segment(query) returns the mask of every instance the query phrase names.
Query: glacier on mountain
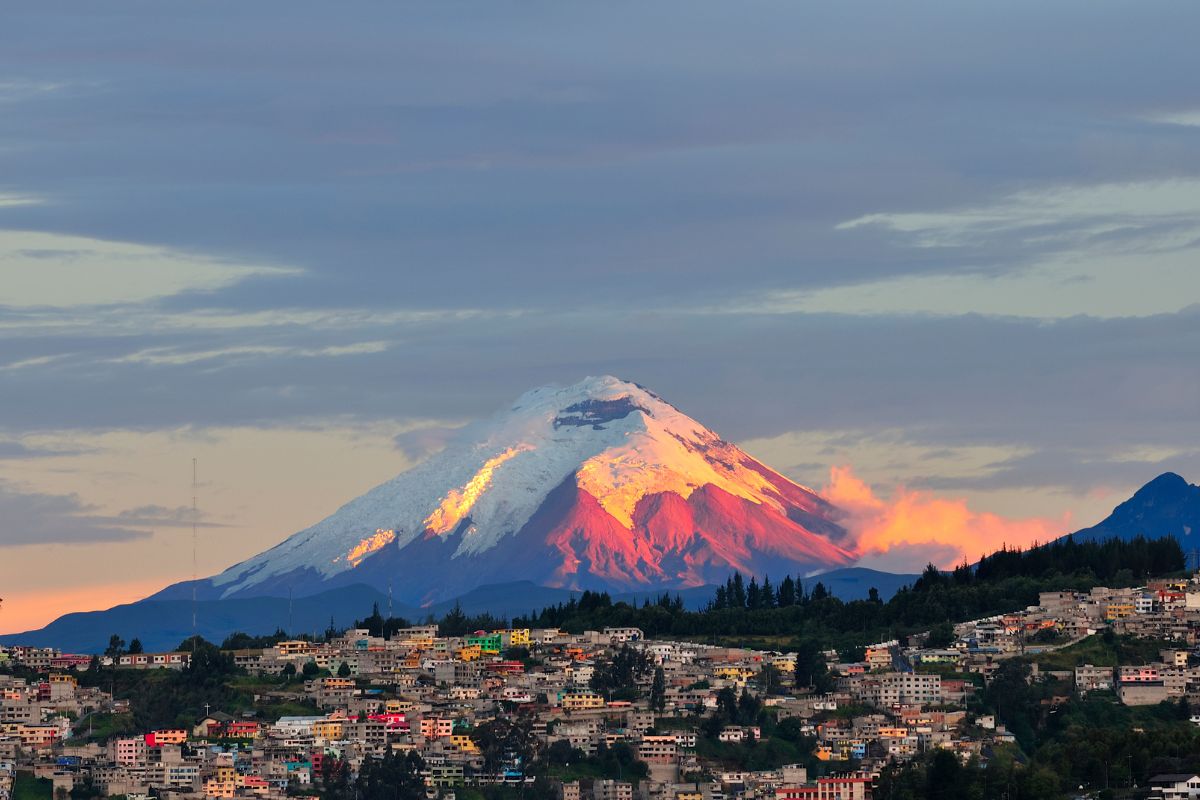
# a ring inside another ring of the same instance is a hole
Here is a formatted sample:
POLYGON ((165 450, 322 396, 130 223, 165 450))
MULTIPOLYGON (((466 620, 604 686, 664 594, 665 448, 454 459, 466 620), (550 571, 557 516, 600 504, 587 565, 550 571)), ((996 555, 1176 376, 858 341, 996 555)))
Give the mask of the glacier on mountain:
MULTIPOLYGON (((441 452, 341 507, 331 516, 212 579, 212 585, 222 596, 245 595, 281 576, 303 573, 309 582, 328 580, 388 555, 402 570, 405 548, 430 547, 424 540, 441 539, 452 564, 484 556, 492 557, 529 524, 557 488, 573 482, 581 497, 593 497, 606 514, 635 539, 639 507, 661 496, 675 495, 685 501, 703 487, 706 495, 737 498, 780 522, 780 537, 794 537, 819 527, 819 535, 837 534, 836 511, 811 490, 778 475, 644 387, 609 376, 591 377, 567 387, 547 386, 528 391, 510 407, 490 418, 464 427, 441 452)), ((849 563, 845 553, 823 543, 804 552, 822 552, 836 563, 849 563)), ((639 560, 654 556, 651 549, 638 545, 639 560)))

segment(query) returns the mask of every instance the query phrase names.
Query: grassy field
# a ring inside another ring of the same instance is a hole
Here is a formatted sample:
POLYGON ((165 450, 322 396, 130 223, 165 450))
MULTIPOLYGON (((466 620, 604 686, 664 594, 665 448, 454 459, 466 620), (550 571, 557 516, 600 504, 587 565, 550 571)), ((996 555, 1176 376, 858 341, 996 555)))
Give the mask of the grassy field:
POLYGON ((47 779, 35 779, 32 773, 18 773, 15 778, 12 800, 52 800, 52 782, 47 779))
POLYGON ((131 714, 120 714, 98 713, 92 715, 77 733, 76 739, 81 740, 102 742, 114 736, 126 735, 138 732, 131 714))
POLYGON ((1060 650, 1028 656, 1028 660, 1038 664, 1042 670, 1069 670, 1084 664, 1099 666, 1136 665, 1148 663, 1157 660, 1159 651, 1165 649, 1178 649, 1180 644, 1166 641, 1138 639, 1126 636, 1107 637, 1097 634, 1060 650))

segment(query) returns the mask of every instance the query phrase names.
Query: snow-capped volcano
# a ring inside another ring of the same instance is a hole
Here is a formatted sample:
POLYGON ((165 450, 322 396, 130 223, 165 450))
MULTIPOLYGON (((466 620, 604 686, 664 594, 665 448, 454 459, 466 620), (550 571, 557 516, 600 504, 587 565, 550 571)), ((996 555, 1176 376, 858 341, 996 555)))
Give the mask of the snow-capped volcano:
POLYGON ((492 418, 463 428, 449 446, 419 465, 346 504, 328 518, 210 580, 208 593, 220 597, 314 593, 333 586, 361 583, 392 589, 399 600, 425 603, 452 597, 481 584, 525 580, 548 586, 619 589, 692 586, 721 581, 734 569, 753 574, 795 572, 849 564, 854 556, 836 543, 844 536, 836 510, 814 492, 779 475, 643 387, 607 376, 587 379, 568 387, 549 386, 532 390, 492 418))

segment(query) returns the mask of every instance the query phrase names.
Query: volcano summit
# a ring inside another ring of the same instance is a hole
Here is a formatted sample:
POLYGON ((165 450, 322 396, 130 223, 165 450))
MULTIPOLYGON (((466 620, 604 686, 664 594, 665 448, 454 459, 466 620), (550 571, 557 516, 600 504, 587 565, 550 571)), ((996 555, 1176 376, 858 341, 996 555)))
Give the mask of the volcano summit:
MULTIPOLYGON (((643 387, 608 376, 587 379, 568 387, 547 386, 529 391, 491 419, 465 427, 445 450, 350 502, 328 518, 197 586, 203 599, 313 594, 353 583, 388 589, 403 603, 427 604, 454 597, 479 585, 526 580, 542 586, 622 590, 681 588, 723 581, 733 569, 749 574, 803 572, 851 564, 837 510, 815 493, 768 468, 643 387)), ((159 596, 176 596, 184 585, 176 585, 159 596)))

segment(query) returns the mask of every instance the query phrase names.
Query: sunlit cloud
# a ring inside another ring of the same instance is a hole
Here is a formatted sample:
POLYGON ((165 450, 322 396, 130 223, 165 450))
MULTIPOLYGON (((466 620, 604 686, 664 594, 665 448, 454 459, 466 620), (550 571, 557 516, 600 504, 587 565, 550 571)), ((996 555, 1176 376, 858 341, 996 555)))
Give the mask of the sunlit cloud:
POLYGON ((66 88, 68 84, 59 81, 37 80, 14 80, 0 80, 0 104, 19 102, 66 88))
POLYGON ((240 346, 217 349, 191 351, 173 348, 149 348, 114 359, 111 363, 137 363, 153 365, 182 365, 208 361, 235 362, 246 358, 263 357, 284 357, 327 358, 382 353, 390 347, 389 341, 371 341, 316 348, 277 346, 240 346))
POLYGON ((928 314, 955 316, 967 313, 1052 319, 1084 315, 1107 318, 1173 313, 1192 306, 1200 295, 1200 272, 1194 268, 1200 253, 1200 180, 1180 180, 1120 183, 1019 192, 989 204, 942 211, 870 213, 841 222, 836 229, 850 236, 868 228, 891 233, 899 245, 930 252, 954 252, 959 265, 928 274, 906 275, 815 289, 785 289, 770 292, 735 310, 763 313, 928 314), (992 264, 1001 253, 1003 268, 977 266, 976 261, 992 264))
POLYGON ((250 277, 296 275, 299 271, 288 267, 239 263, 165 247, 53 233, 8 230, 0 232, 0 306, 19 307, 63 307, 94 306, 138 302, 188 291, 212 290, 228 286, 250 277))
POLYGON ((1157 123, 1193 127, 1200 127, 1200 110, 1191 110, 1189 111, 1173 112, 1156 115, 1149 117, 1149 121, 1157 123))
POLYGON ((1017 232, 1028 241, 1073 240, 1120 230, 1141 231, 1165 244, 1193 242, 1187 234, 1200 230, 1200 181, 1192 179, 1057 187, 1052 189, 1018 192, 993 203, 961 209, 933 212, 873 213, 842 222, 835 227, 842 231, 871 226, 879 226, 913 236, 913 243, 921 247, 941 247, 967 244, 1001 233, 1017 232), (1185 224, 1184 235, 1175 231, 1161 232, 1160 223, 1171 221, 1185 224))
POLYGON ((831 468, 829 483, 822 491, 823 496, 848 514, 843 523, 850 531, 863 565, 895 570, 918 570, 930 561, 945 569, 965 561, 971 562, 1004 546, 1025 548, 1035 543, 1044 543, 1070 531, 1070 518, 1053 519, 1032 517, 1014 518, 971 509, 965 499, 940 497, 928 492, 897 488, 889 498, 880 497, 873 488, 856 476, 849 466, 831 468))
POLYGON ((39 198, 27 195, 11 194, 0 192, 0 208, 34 205, 44 202, 39 198))

